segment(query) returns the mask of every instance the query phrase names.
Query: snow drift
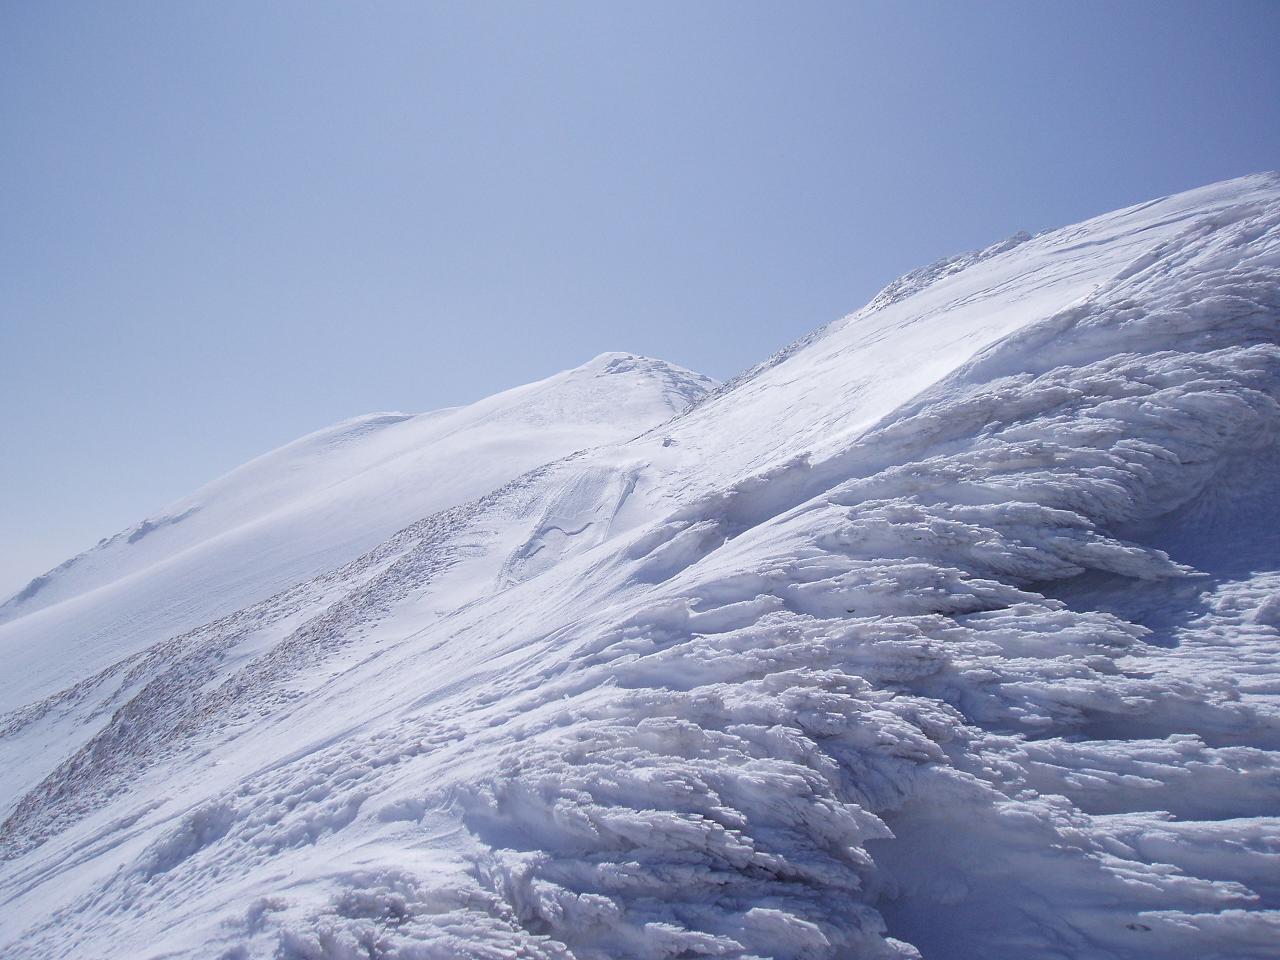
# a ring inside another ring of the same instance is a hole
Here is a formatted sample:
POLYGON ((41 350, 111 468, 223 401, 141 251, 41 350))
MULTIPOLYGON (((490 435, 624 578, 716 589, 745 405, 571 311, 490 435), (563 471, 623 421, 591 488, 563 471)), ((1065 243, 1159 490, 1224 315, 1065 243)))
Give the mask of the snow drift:
MULTIPOLYGON (((452 502, 427 507, 397 533, 380 528, 395 483, 375 456, 342 508, 379 538, 272 591, 107 649, 111 662, 42 659, 37 643, 68 644, 111 614, 125 561, 103 556, 90 581, 66 583, 42 611, 12 603, 2 642, 40 667, 40 687, 14 684, 14 709, 0 720, 3 808, 0 935, 9 956, 436 957, 1271 957, 1280 938, 1280 447, 1280 177, 1265 175, 1220 184, 932 265, 895 282, 870 304, 712 392, 694 375, 623 355, 603 361, 679 385, 665 415, 646 403, 640 436, 591 434, 452 502), (78 612, 49 634, 43 620, 69 604, 78 612)), ((305 470, 303 492, 281 488, 278 511, 313 501, 305 470)), ((579 399, 545 416, 573 436, 579 399)), ((176 535, 200 513, 142 536, 176 535)), ((182 598, 159 578, 157 604, 182 598)), ((145 608, 149 578, 138 577, 134 602, 145 608)), ((246 500, 264 481, 241 473, 246 500)))

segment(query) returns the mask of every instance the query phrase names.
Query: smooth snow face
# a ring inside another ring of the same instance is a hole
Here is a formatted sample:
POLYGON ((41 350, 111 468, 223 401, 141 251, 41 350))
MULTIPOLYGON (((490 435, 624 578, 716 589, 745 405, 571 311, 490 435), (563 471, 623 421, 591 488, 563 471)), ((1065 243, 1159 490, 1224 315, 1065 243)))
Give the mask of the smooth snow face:
POLYGON ((262 456, 40 578, 0 608, 0 649, 8 666, 0 686, 0 710, 8 710, 81 679, 150 644, 235 611, 353 559, 419 518, 479 497, 528 470, 581 449, 630 438, 684 410, 715 384, 712 380, 660 361, 612 352, 574 369, 463 407, 422 414, 374 414, 342 422, 262 456))
POLYGON ((543 466, 475 500, 429 516, 342 567, 145 650, 2 720, 0 768, 11 771, 0 883, 0 940, 15 957, 194 956, 307 958, 536 957, 1273 957, 1280 934, 1280 536, 1280 178, 1261 176, 1218 185, 930 267, 893 284, 878 299, 649 433, 543 466))

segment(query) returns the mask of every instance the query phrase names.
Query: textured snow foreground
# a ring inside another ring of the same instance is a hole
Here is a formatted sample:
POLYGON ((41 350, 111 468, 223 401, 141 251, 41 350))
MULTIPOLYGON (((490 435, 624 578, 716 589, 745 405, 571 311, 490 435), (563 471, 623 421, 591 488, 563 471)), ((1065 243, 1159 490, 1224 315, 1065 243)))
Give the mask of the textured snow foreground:
MULTIPOLYGON (((464 458, 418 418, 366 417, 272 454, 41 579, 3 609, 1 709, 0 943, 5 957, 443 958, 454 957, 1276 957, 1280 923, 1280 177, 1235 180, 933 265, 895 282, 870 304, 721 387, 661 362, 610 354, 498 404, 519 429, 549 431, 521 460, 473 432, 464 458)), ((495 429, 484 410, 460 421, 459 431, 495 429)))

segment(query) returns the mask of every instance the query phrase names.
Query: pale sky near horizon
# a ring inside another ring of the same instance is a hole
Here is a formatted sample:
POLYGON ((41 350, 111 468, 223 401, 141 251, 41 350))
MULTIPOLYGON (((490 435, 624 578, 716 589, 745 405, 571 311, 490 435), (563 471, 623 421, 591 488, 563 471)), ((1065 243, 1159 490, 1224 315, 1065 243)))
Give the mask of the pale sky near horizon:
POLYGON ((379 409, 417 411, 467 402, 615 349, 654 355, 724 379, 821 324, 857 308, 895 275, 942 256, 1229 177, 1280 167, 1280 2, 690 3, 6 2, 0 13, 0 595, 252 457, 335 420, 379 409))

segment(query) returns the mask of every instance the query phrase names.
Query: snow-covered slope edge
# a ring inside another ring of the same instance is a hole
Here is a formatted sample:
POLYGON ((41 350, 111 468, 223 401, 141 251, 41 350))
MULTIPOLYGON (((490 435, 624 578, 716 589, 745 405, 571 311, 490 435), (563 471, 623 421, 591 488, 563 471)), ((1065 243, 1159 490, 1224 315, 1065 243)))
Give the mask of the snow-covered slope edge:
POLYGON ((579 449, 630 438, 679 413, 714 386, 714 381, 668 363, 623 353, 607 353, 579 367, 466 406, 417 415, 377 414, 341 422, 258 458, 36 580, 0 607, 0 650, 10 668, 0 686, 0 710, 6 710, 65 685, 72 669, 77 680, 157 641, 231 613, 353 559, 420 518, 486 494, 519 474, 579 449))
POLYGON ((475 502, 424 520, 343 569, 152 649, 10 718, 0 749, 22 751, 88 725, 95 737, 16 803, 6 824, 2 935, 17 956, 913 956, 1271 956, 1277 932, 1277 601, 1276 432, 1280 424, 1280 184, 1263 176, 1219 185, 1023 242, 862 312, 655 433, 543 467, 475 502), (921 343, 934 346, 925 383, 897 373, 921 343))

